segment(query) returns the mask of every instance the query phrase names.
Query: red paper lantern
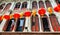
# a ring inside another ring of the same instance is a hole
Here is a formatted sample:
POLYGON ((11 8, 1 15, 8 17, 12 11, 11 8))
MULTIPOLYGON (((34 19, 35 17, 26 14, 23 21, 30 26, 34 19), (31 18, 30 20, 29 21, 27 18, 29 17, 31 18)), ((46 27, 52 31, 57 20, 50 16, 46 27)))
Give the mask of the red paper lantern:
POLYGON ((2 16, 0 16, 0 22, 2 20, 2 16))
POLYGON ((57 31, 56 26, 53 27, 54 31, 57 31))
POLYGON ((27 17, 31 16, 31 12, 29 11, 28 11, 24 13, 24 16, 27 17))
POLYGON ((59 12, 60 10, 60 4, 59 4, 53 9, 57 12, 59 12))
POLYGON ((4 15, 4 18, 7 20, 11 19, 10 18, 10 16, 8 15, 4 15))
POLYGON ((54 9, 57 13, 59 9, 59 8, 57 5, 54 9))
POLYGON ((20 14, 15 13, 14 16, 15 19, 20 18, 20 14))
POLYGON ((44 8, 40 8, 38 12, 40 16, 41 15, 44 15, 46 11, 44 8))

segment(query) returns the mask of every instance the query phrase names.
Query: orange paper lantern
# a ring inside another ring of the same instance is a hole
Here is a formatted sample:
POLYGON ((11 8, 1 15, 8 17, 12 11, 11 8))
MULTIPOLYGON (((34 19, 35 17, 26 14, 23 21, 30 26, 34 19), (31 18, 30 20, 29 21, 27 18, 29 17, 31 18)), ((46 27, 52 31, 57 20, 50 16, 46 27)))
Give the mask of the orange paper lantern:
POLYGON ((49 7, 48 10, 49 13, 51 14, 53 11, 51 7, 49 7))

